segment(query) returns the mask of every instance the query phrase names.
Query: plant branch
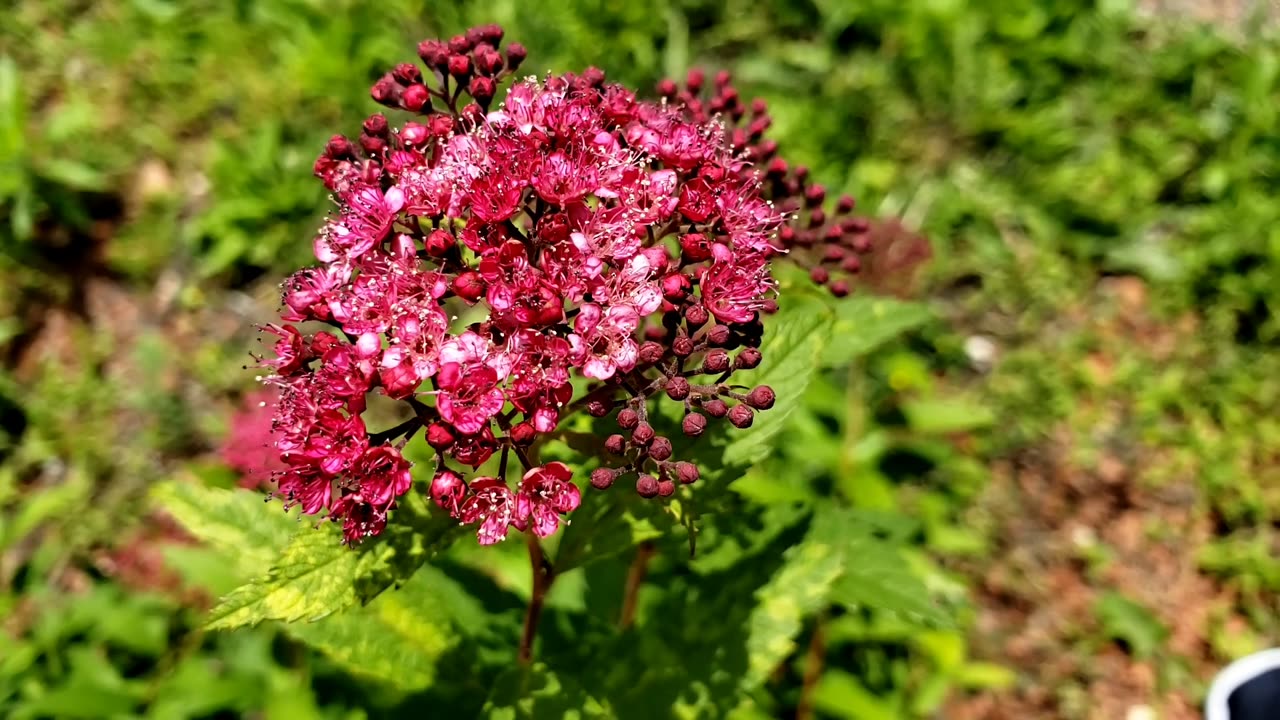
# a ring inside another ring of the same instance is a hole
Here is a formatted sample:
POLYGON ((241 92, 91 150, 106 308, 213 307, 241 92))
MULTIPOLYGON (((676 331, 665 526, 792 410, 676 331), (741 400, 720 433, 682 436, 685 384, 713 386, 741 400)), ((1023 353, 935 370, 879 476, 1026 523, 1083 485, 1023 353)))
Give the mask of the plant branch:
POLYGON ((810 720, 814 717, 813 700, 814 693, 822 674, 825 654, 825 642, 823 633, 824 619, 820 616, 816 623, 812 634, 806 655, 801 692, 795 715, 796 720, 810 720))
POLYGON ((524 665, 531 664, 533 655, 533 645, 545 598, 555 577, 554 569, 546 559, 537 538, 531 532, 525 534, 529 551, 533 585, 529 604, 526 612, 520 644, 517 657, 519 662, 524 665))

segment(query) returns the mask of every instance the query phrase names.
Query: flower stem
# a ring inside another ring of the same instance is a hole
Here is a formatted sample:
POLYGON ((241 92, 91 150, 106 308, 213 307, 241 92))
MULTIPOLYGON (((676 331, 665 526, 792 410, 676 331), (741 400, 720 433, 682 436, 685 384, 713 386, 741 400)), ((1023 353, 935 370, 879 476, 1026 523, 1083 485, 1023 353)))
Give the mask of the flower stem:
POLYGON ((656 552, 654 545, 650 542, 644 542, 637 547, 636 554, 630 567, 625 585, 623 603, 619 620, 619 629, 624 630, 632 625, 637 605, 638 592, 647 573, 649 561, 656 552))
POLYGON ((524 622, 521 640, 517 657, 521 664, 527 665, 532 662, 534 642, 545 598, 555 578, 554 569, 546 559, 539 542, 532 533, 525 533, 529 551, 532 577, 532 591, 524 622))
POLYGON ((823 618, 820 617, 813 630, 806 656, 800 697, 795 716, 796 720, 810 720, 814 717, 813 700, 814 693, 822 674, 825 651, 825 640, 823 634, 823 618))

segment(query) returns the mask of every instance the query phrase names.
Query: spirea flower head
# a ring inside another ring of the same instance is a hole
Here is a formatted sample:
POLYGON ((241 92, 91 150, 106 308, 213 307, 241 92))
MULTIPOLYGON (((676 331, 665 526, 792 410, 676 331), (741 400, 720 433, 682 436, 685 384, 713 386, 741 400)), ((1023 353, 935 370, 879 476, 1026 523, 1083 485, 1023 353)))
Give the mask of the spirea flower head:
POLYGON ((572 469, 561 463, 539 464, 530 452, 574 411, 614 417, 622 432, 590 484, 603 489, 626 475, 641 496, 665 498, 700 475, 648 421, 652 403, 673 401, 684 411, 683 433, 700 436, 712 420, 744 429, 773 404, 773 390, 763 386, 741 392, 729 376, 761 364, 762 314, 777 308, 770 260, 836 232, 832 247, 849 248, 861 231, 850 223, 819 220, 821 197, 796 169, 777 167, 761 134, 769 123, 761 111, 743 128, 745 114, 727 82, 704 104, 694 84, 657 102, 643 100, 593 67, 578 75, 515 78, 526 52, 519 44, 500 48, 502 29, 487 25, 447 41, 424 40, 417 50, 426 67, 402 63, 373 84, 372 99, 411 116, 370 116, 357 139, 333 136, 314 166, 338 207, 313 240, 318 266, 300 270, 282 284, 283 325, 269 326, 277 356, 263 361, 280 393, 272 430, 285 469, 276 475, 284 502, 341 523, 348 543, 378 534, 413 480, 401 449, 420 429, 438 458, 429 493, 440 509, 476 529, 481 545, 502 541, 511 529, 549 536, 580 503, 572 469), (391 430, 370 435, 362 418, 371 392, 402 401, 413 418, 391 430), (497 476, 467 477, 494 456, 502 457, 497 476), (796 192, 804 193, 807 229, 797 231, 796 192), (511 483, 505 473, 510 454, 523 465, 523 476, 511 483), (330 329, 309 334, 291 323, 326 323, 330 329), (575 393, 574 376, 589 381, 575 393))

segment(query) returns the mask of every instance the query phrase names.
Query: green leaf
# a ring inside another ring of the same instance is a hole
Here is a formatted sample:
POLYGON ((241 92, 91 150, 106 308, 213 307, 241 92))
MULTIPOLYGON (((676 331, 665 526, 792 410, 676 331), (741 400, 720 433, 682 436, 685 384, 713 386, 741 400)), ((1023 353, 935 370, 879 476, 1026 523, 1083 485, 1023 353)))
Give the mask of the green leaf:
POLYGON ((776 405, 772 409, 757 413, 752 426, 745 430, 735 430, 724 449, 723 464, 727 466, 750 466, 767 457, 771 451, 772 440, 785 425, 788 416, 795 409, 818 368, 819 354, 830 333, 831 315, 829 307, 815 298, 802 295, 784 305, 769 322, 761 349, 762 364, 756 371, 733 376, 737 380, 755 385, 766 384, 772 387, 777 397, 776 405))
MULTIPOLYGON (((268 620, 291 622, 301 620, 314 621, 357 604, 366 603, 394 584, 407 580, 431 556, 450 545, 459 533, 458 524, 440 512, 432 515, 420 492, 405 495, 383 534, 353 549, 341 543, 341 532, 335 523, 324 523, 317 529, 305 523, 297 530, 280 557, 260 576, 226 595, 210 613, 208 624, 209 629, 229 629, 268 620)), ((205 532, 230 538, 250 528, 269 527, 280 520, 263 516, 278 514, 280 510, 258 500, 259 511, 233 517, 236 527, 229 529, 216 524, 203 526, 205 532)), ((201 519, 188 518, 201 528, 201 519)))
POLYGON ((854 720, 899 720, 900 716, 896 708, 887 701, 877 696, 865 688, 854 675, 839 670, 829 670, 823 674, 814 691, 814 703, 817 708, 834 716, 854 720))
POLYGON ((290 635, 322 652, 351 673, 407 691, 419 690, 431 684, 436 675, 437 660, 458 643, 459 637, 448 613, 435 593, 435 583, 446 579, 438 572, 419 572, 398 590, 384 592, 365 607, 353 607, 312 623, 293 623, 283 626, 290 635))
POLYGON ((986 406, 961 398, 916 398, 903 402, 902 409, 911 427, 921 433, 938 434, 965 432, 992 426, 995 422, 994 413, 986 406))
POLYGON ((1115 592, 1108 592, 1095 603, 1094 611, 1104 631, 1108 636, 1124 642, 1130 649, 1133 655, 1140 659, 1150 658, 1163 644, 1170 632, 1149 609, 1115 592))
POLYGON ((924 304, 866 295, 857 296, 841 299, 835 306, 836 317, 831 328, 829 341, 825 343, 821 355, 821 361, 824 366, 842 366, 868 354, 903 334, 928 322, 933 317, 928 307, 924 304))
POLYGON ((844 556, 840 548, 814 537, 812 533, 801 544, 787 550, 784 555, 784 564, 768 583, 755 593, 757 604, 748 621, 748 669, 742 687, 749 691, 761 685, 778 665, 796 649, 795 639, 803 628, 803 621, 827 605, 829 592, 844 569, 844 556))
POLYGON ((618 491, 600 492, 589 488, 584 492, 581 504, 571 515, 561 537, 554 564, 559 573, 606 559, 628 551, 642 542, 665 536, 675 526, 675 520, 656 503, 645 501, 633 492, 618 491))
POLYGON ((189 532, 218 551, 245 575, 264 573, 299 528, 297 513, 285 513, 280 506, 266 503, 263 495, 251 491, 206 487, 193 483, 176 481, 159 484, 151 492, 151 500, 171 515, 189 532))
POLYGON ((494 720, 550 720, 557 718, 580 720, 587 718, 611 718, 616 716, 608 707, 587 693, 582 687, 563 678, 541 662, 526 668, 520 667, 513 668, 498 678, 482 711, 482 716, 494 720))

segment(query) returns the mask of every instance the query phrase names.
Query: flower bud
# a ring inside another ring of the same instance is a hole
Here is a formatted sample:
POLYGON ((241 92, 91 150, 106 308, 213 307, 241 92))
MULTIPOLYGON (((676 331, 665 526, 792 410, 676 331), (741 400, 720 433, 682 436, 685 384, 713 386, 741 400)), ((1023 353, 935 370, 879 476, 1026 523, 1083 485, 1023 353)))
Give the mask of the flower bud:
POLYGON ((471 62, 468 56, 460 54, 450 55, 448 62, 448 71, 450 75, 460 80, 466 79, 471 73, 471 62))
POLYGON ((405 123, 400 133, 401 141, 407 146, 420 146, 426 143, 430 137, 430 132, 427 126, 410 121, 405 123))
POLYGON ((360 136, 359 141, 361 147, 368 156, 375 157, 381 154, 386 149, 386 141, 381 138, 362 133, 360 136))
POLYGON ((640 422, 639 414, 633 409, 628 407, 619 411, 617 418, 617 423, 619 427, 630 430, 636 427, 640 422))
POLYGON ((659 496, 664 498, 669 497, 675 493, 676 487, 675 482, 669 479, 664 479, 658 482, 657 491, 659 496))
POLYGON ((487 76, 491 76, 501 71, 503 64, 503 57, 493 47, 487 44, 482 44, 476 48, 473 54, 475 67, 481 73, 487 76))
POLYGON ((325 154, 331 158, 336 159, 355 159, 355 153, 354 147, 350 140, 342 135, 333 135, 325 146, 325 154))
POLYGON ((614 455, 623 455, 626 449, 626 439, 620 434, 612 434, 604 441, 604 449, 608 452, 614 455))
POLYGON ((612 468, 598 468, 591 473, 590 478, 590 484, 595 488, 599 490, 604 490, 610 487, 614 482, 620 473, 612 468))
POLYGON ((593 66, 589 66, 582 72, 582 78, 588 87, 597 88, 603 84, 606 76, 604 71, 597 67, 593 66))
POLYGON ((443 137, 452 133, 454 126, 454 120, 452 116, 444 113, 439 113, 431 116, 429 125, 432 136, 443 137))
POLYGON ((592 398, 586 402, 586 410, 591 416, 599 418, 608 415, 611 411, 614 404, 611 399, 603 398, 592 398))
POLYGON ((651 425, 644 421, 639 421, 632 432, 631 437, 632 442, 637 445, 644 446, 648 445, 655 438, 655 432, 651 425))
POLYGON ((686 416, 682 422, 682 429, 685 435, 691 437, 698 437, 703 433, 706 427, 707 423, 706 417, 698 413, 691 413, 686 416))
POLYGON ((673 449, 670 439, 662 436, 658 436, 653 438, 649 446, 649 455, 655 460, 660 461, 664 461, 671 457, 673 449))
POLYGON ((692 94, 697 94, 701 89, 704 83, 705 78, 705 74, 700 68, 695 68, 688 71, 686 82, 686 86, 692 94))
POLYGON ((508 70, 515 71, 523 62, 527 56, 527 51, 524 46, 518 43, 512 43, 507 46, 506 53, 507 57, 506 62, 508 70))
POLYGON ((456 276, 451 286, 454 293, 470 303, 474 303, 484 294, 485 286, 483 279, 479 273, 474 271, 464 271, 456 276))
POLYGON ((716 348, 709 351, 704 358, 703 365, 703 372, 710 374, 717 374, 722 373, 729 369, 730 364, 728 354, 725 350, 716 348))
POLYGON ((857 274, 861 269, 861 260, 858 256, 854 255, 846 258, 841 264, 841 269, 850 274, 857 274))
POLYGON ((659 483, 657 479, 650 475, 646 474, 642 474, 637 478, 636 489, 638 494, 642 497, 647 499, 652 498, 657 496, 659 492, 659 483))
POLYGON ((736 427, 744 429, 752 425, 754 417, 754 413, 748 405, 744 404, 740 404, 734 406, 728 413, 728 420, 736 427))
POLYGON ((825 187, 819 184, 815 184, 807 187, 804 194, 806 206, 811 208, 815 208, 821 205, 825 198, 825 187))
POLYGON ((433 257, 443 257, 456 246, 456 241, 453 235, 445 229, 436 229, 429 234, 425 241, 425 247, 427 254, 433 257))
POLYGON ((720 347, 726 346, 731 341, 731 331, 726 325, 715 325, 708 333, 706 337, 709 344, 720 347))
POLYGON ((753 389, 748 395, 746 401, 751 407, 760 410, 767 410, 773 407, 776 399, 775 393, 771 387, 767 385, 760 385, 753 389))
POLYGON ((464 35, 458 35, 451 37, 448 43, 448 48, 451 53, 458 54, 464 54, 470 51, 474 45, 474 40, 464 35))
POLYGON ((698 328, 705 324, 710 318, 709 313, 703 305, 691 305, 685 311, 685 319, 690 328, 698 328))
POLYGON ((393 107, 397 105, 400 95, 401 89, 399 85, 391 75, 387 74, 374 83, 370 90, 370 94, 373 99, 380 104, 393 107))
POLYGON ((848 295, 850 291, 850 288, 848 282, 842 279, 836 281, 831 285, 830 290, 833 295, 838 298, 842 298, 848 295))
POLYGON ((658 82, 655 89, 657 93, 660 97, 671 98, 677 94, 678 88, 673 80, 665 78, 658 82))
POLYGON ((661 344, 655 341, 646 341, 639 346, 638 355, 639 361, 644 364, 652 364, 660 362, 665 354, 665 349, 661 344))
POLYGON ((678 357, 687 357, 692 354, 695 344, 693 339, 686 335, 676 337, 672 344, 672 351, 678 357))
POLYGON ((491 78, 483 76, 477 76, 472 78, 469 84, 468 89, 469 94, 479 102, 484 103, 492 99, 496 91, 496 86, 495 81, 491 78))
POLYGON ((447 66, 449 55, 449 49, 447 45, 439 40, 432 39, 430 40, 425 40, 418 45, 418 56, 430 67, 439 70, 444 70, 447 66))
POLYGON ((431 108, 430 97, 430 93, 426 86, 421 84, 414 84, 405 89, 401 97, 401 103, 405 109, 414 112, 425 111, 429 112, 431 108))
POLYGON ((690 390, 690 386, 688 380, 683 377, 677 376, 669 379, 665 385, 665 393, 673 400, 680 401, 685 399, 689 396, 690 390))
POLYGON ((430 495, 433 501, 440 507, 449 511, 451 515, 457 515, 460 504, 467 492, 467 485, 460 475, 447 469, 439 472, 434 476, 430 486, 430 495))
POLYGON ((417 65, 410 63, 402 63, 395 66, 391 72, 392 76, 402 85, 407 86, 417 83, 421 83, 423 79, 422 73, 417 65))
POLYGON ((533 425, 528 422, 521 422, 514 425, 511 429, 509 433, 511 439, 515 444, 523 446, 531 444, 535 438, 537 433, 533 425))
POLYGON ((739 352, 735 360, 735 366, 740 369, 753 369, 760 364, 762 357, 760 351, 754 348, 748 347, 739 352))
POLYGON ((810 279, 815 283, 819 285, 825 284, 829 281, 830 277, 828 270, 820 266, 813 268, 810 272, 810 279))
POLYGON ((718 398, 714 398, 706 401, 702 404, 703 409, 710 415, 715 418, 723 418, 728 412, 728 406, 724 401, 718 398))
POLYGON ((681 250, 685 260, 692 263, 701 262, 710 259, 711 255, 710 245, 705 236, 699 233, 691 233, 682 236, 680 240, 681 250))
POLYGON ((697 481, 700 477, 700 470, 692 463, 682 461, 675 463, 675 468, 677 477, 682 484, 691 484, 697 481))
POLYGON ((691 288, 691 284, 688 278, 682 273, 670 273, 663 278, 662 283, 663 296, 669 301, 675 303, 682 301, 688 294, 691 288))
POLYGON ((447 424, 436 422, 430 425, 427 430, 426 437, 428 444, 435 449, 442 452, 446 450, 454 444, 456 438, 452 430, 447 424))

